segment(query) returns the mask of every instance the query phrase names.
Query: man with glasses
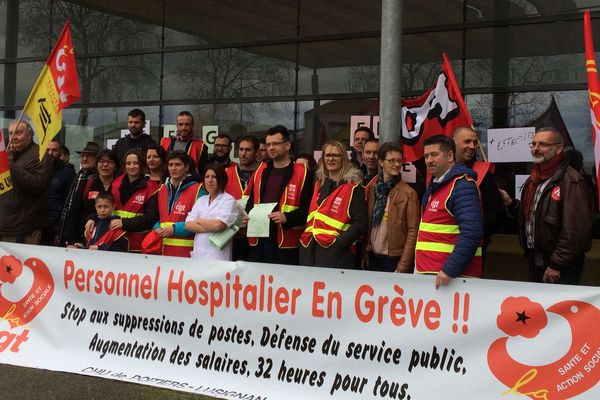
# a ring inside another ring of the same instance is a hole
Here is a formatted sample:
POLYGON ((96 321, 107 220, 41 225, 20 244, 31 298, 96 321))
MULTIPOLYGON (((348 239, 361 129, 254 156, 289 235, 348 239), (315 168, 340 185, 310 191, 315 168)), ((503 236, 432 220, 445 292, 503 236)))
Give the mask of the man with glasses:
POLYGON ((554 127, 544 127, 537 130, 530 145, 534 166, 529 178, 524 184, 521 201, 511 201, 506 192, 502 193, 504 202, 514 214, 518 212, 520 241, 528 258, 529 274, 529 281, 534 282, 569 284, 578 285, 583 267, 585 253, 591 248, 593 208, 591 191, 583 176, 577 171, 569 166, 564 158, 562 134, 554 127))
POLYGON ((251 181, 252 186, 246 208, 247 213, 256 205, 262 203, 278 203, 269 215, 270 221, 270 234, 268 238, 258 238, 248 237, 249 243, 252 247, 250 257, 250 261, 297 265, 299 255, 298 248, 300 237, 305 228, 308 212, 313 190, 314 177, 307 169, 305 165, 300 163, 294 163, 290 156, 291 144, 289 132, 284 126, 278 125, 268 130, 266 137, 267 152, 269 160, 260 164, 251 181))
POLYGON ((46 219, 47 205, 53 170, 52 157, 46 153, 40 162, 39 157, 39 146, 33 142, 34 130, 27 121, 14 122, 9 123, 9 144, 7 152, 12 183, 12 189, 0 196, 0 241, 31 244, 40 244, 42 228, 46 225, 46 219))
POLYGON ((225 168, 231 167, 235 167, 237 164, 230 159, 230 154, 232 146, 232 141, 230 136, 226 134, 218 134, 215 139, 214 145, 213 156, 209 159, 207 164, 217 163, 225 168))
POLYGON ((415 272, 436 275, 435 289, 450 283, 451 279, 461 276, 482 277, 482 251, 483 225, 479 194, 475 180, 475 173, 464 165, 455 163, 456 146, 453 139, 443 135, 435 135, 424 140, 424 159, 427 167, 433 178, 426 190, 422 202, 422 215, 417 238, 415 272))

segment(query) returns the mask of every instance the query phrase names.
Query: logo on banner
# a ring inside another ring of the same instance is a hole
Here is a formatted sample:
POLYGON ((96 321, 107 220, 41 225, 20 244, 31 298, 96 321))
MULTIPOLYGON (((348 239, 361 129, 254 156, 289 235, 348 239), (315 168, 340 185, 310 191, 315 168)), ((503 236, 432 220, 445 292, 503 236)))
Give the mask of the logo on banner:
POLYGON ((511 394, 527 396, 533 399, 562 399, 575 397, 594 387, 600 381, 600 325, 591 321, 600 321, 600 310, 589 303, 571 300, 558 302, 545 310, 542 305, 525 297, 508 297, 502 303, 500 313, 497 317, 497 326, 506 335, 494 341, 488 350, 487 359, 490 370, 508 389, 502 395, 511 394), (510 340, 539 340, 545 331, 556 329, 549 321, 549 312, 567 321, 571 335, 563 338, 569 345, 565 354, 553 362, 539 365, 527 365, 515 360, 508 350, 510 340))

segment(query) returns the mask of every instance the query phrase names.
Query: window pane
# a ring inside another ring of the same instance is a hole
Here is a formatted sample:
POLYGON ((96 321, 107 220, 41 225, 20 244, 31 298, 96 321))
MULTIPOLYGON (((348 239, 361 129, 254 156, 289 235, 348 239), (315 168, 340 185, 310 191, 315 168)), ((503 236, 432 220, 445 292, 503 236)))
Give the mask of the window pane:
POLYGON ((164 99, 199 99, 282 96, 294 94, 294 73, 295 63, 289 60, 295 53, 295 46, 267 46, 269 47, 234 49, 221 49, 165 54, 164 99))
POLYGON ((600 6, 600 1, 596 0, 582 1, 561 0, 547 1, 515 0, 496 0, 488 1, 468 2, 467 9, 467 21, 498 20, 513 18, 544 16, 551 16, 581 12, 588 8, 597 10, 600 6))
POLYGON ((161 47, 161 37, 162 31, 160 18, 155 24, 143 23, 141 18, 129 18, 117 15, 117 11, 113 13, 107 13, 67 1, 60 0, 54 2, 53 27, 53 41, 58 37, 67 19, 70 19, 73 44, 76 54, 80 55, 98 53, 109 51, 137 50, 161 47))
POLYGON ((411 0, 404 0, 402 7, 403 26, 406 28, 413 27, 436 26, 450 24, 454 24, 462 22, 463 14, 463 1, 433 1, 411 0))

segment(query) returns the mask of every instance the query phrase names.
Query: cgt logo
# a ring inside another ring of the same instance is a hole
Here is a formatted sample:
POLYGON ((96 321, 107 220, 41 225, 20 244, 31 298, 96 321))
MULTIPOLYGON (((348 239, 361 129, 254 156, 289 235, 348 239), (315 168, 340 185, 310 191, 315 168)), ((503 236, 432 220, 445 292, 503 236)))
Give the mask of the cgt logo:
POLYGON ((22 343, 27 341, 29 330, 25 328, 42 310, 50 300, 54 290, 54 283, 48 268, 42 260, 33 257, 26 260, 22 264, 19 259, 11 255, 5 255, 0 258, 0 326, 4 322, 8 322, 9 330, 0 330, 0 353, 8 349, 12 352, 18 352, 22 343), (18 334, 11 331, 17 328, 24 329, 18 334))
POLYGON ((497 379, 508 388, 502 395, 513 394, 519 396, 527 396, 532 399, 565 399, 575 397, 595 387, 600 379, 600 324, 600 310, 591 304, 580 301, 561 301, 545 309, 539 303, 531 301, 528 297, 508 297, 503 302, 496 321, 498 328, 506 334, 493 342, 488 350, 487 358, 488 366, 497 379), (527 350, 529 360, 542 359, 546 361, 536 363, 532 360, 525 364, 514 359, 513 354, 519 358, 525 355, 517 353, 510 354, 509 349, 527 350), (558 343, 564 343, 566 352, 561 350, 557 359, 549 360, 546 353, 556 347, 558 343), (558 332, 559 324, 567 325, 570 335, 564 335, 558 332))

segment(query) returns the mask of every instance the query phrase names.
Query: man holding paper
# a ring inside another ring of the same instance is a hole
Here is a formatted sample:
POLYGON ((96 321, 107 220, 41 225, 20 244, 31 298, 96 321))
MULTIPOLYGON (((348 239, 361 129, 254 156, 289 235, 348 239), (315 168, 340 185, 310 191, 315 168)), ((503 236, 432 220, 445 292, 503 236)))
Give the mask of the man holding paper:
POLYGON ((252 185, 246 209, 250 216, 244 219, 248 224, 248 238, 251 248, 250 261, 298 265, 298 247, 300 236, 305 228, 314 182, 313 176, 307 169, 305 165, 293 162, 290 156, 291 144, 289 133, 284 126, 278 125, 268 130, 266 138, 267 151, 269 160, 260 164, 252 179, 252 185), (268 224, 268 230, 263 228, 268 224))

